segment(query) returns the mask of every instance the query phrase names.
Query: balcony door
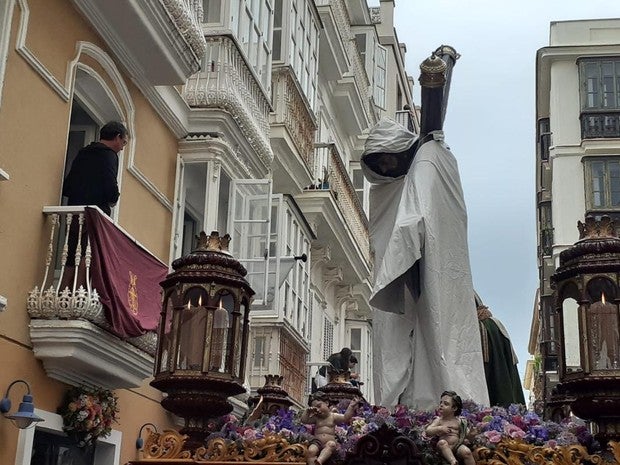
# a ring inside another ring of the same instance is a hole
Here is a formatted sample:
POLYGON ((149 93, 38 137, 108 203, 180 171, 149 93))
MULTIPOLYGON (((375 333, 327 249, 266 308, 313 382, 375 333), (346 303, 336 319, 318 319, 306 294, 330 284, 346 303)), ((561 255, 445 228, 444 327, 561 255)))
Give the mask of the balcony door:
POLYGON ((255 292, 253 305, 264 306, 271 305, 275 296, 275 280, 277 273, 277 264, 275 260, 277 256, 277 224, 272 222, 273 209, 272 204, 272 183, 271 179, 255 180, 244 180, 238 179, 232 181, 229 220, 232 239, 231 244, 231 252, 246 268, 248 272, 246 278, 255 292))

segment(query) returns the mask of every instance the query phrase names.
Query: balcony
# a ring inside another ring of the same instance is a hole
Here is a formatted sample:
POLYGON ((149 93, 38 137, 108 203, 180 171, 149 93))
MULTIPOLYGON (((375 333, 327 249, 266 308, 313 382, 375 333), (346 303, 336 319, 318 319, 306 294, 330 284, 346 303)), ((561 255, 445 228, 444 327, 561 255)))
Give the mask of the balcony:
POLYGON ((317 126, 315 117, 298 84, 289 66, 274 69, 272 75, 273 104, 274 108, 272 115, 270 132, 272 149, 278 153, 278 157, 274 161, 274 191, 279 192, 298 192, 306 186, 310 184, 314 161, 314 137, 317 126))
POLYGON ((370 82, 366 72, 365 66, 355 42, 349 39, 354 36, 351 27, 351 18, 345 0, 320 0, 315 2, 325 30, 320 39, 320 71, 329 81, 333 81, 334 85, 332 92, 338 113, 350 115, 342 121, 347 130, 354 133, 360 133, 377 122, 378 114, 371 101, 370 94, 370 82))
POLYGON ((75 6, 88 21, 95 31, 99 34, 132 76, 144 79, 151 85, 170 85, 181 84, 200 68, 200 61, 205 51, 205 40, 193 9, 189 4, 189 0, 145 0, 137 2, 128 2, 124 0, 72 0, 75 6))
MULTIPOLYGON (((35 356, 41 360, 48 376, 72 385, 89 385, 112 389, 139 387, 145 379, 151 376, 157 337, 154 329, 135 336, 120 335, 111 317, 111 312, 105 310, 100 292, 93 285, 93 275, 103 277, 107 282, 117 279, 112 263, 105 263, 97 269, 90 242, 83 228, 87 223, 85 207, 44 207, 43 213, 47 216, 45 237, 49 238, 42 281, 29 293, 27 307, 30 318, 30 335, 35 356), (79 284, 81 272, 69 280, 68 255, 69 231, 72 223, 76 223, 78 236, 75 264, 83 271, 85 287, 79 284), (85 253, 80 250, 85 243, 85 253), (80 261, 85 265, 80 268, 80 261)), ((148 254, 137 242, 101 214, 118 235, 122 235, 142 257, 148 254)), ((138 292, 138 277, 134 277, 136 315, 147 303, 138 292)), ((126 290, 128 299, 132 298, 132 287, 126 290)), ((118 317, 120 310, 116 306, 111 309, 118 317)), ((157 261, 155 257, 149 254, 148 260, 157 261)), ((160 264, 161 271, 167 270, 167 266, 160 264)), ((91 232, 96 225, 89 224, 88 228, 91 232)), ((149 308, 159 314, 159 308, 149 308)))
POLYGON ((607 112, 582 112, 580 116, 582 139, 607 138, 620 138, 620 111, 609 111, 607 112))
POLYGON ((225 36, 206 37, 207 43, 203 69, 189 78, 182 90, 183 99, 193 108, 222 109, 230 115, 258 156, 265 167, 270 167, 273 159, 273 154, 269 140, 269 116, 271 109, 269 99, 259 84, 258 80, 240 52, 232 38, 225 36))
POLYGON ((314 174, 316 183, 294 198, 308 220, 314 227, 317 234, 319 246, 330 246, 332 261, 343 264, 343 282, 355 284, 365 280, 369 276, 371 259, 369 241, 368 222, 361 204, 352 184, 339 152, 334 144, 316 144, 315 151, 314 174))
POLYGON ((554 228, 551 227, 547 227, 540 230, 540 251, 542 256, 551 256, 553 252, 554 228))
POLYGON ((329 81, 336 81, 342 78, 348 70, 348 62, 346 49, 340 33, 341 22, 345 17, 343 13, 342 5, 330 0, 317 0, 315 1, 323 26, 323 30, 320 37, 319 64, 322 73, 329 81))

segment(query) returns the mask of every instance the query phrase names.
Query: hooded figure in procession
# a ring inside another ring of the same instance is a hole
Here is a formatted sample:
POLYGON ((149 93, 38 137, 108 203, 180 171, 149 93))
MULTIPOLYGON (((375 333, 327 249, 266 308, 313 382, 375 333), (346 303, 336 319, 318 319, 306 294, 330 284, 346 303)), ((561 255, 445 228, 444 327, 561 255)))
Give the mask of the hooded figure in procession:
POLYGON ((389 406, 401 403, 414 408, 431 409, 436 406, 436 393, 446 390, 456 390, 465 398, 488 406, 488 398, 477 317, 471 310, 474 292, 470 268, 467 237, 467 216, 456 159, 443 141, 443 131, 430 131, 420 142, 415 134, 390 119, 382 119, 370 132, 362 159, 362 169, 371 186, 370 195, 370 240, 375 255, 373 289, 370 301, 373 308, 374 349, 373 370, 376 404, 389 406))

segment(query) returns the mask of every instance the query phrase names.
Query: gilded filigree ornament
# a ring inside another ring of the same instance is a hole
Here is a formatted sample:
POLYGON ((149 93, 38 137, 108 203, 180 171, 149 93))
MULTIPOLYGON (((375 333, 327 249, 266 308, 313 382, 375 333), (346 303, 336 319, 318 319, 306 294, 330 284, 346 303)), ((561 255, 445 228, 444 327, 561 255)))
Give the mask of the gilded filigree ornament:
POLYGON ((306 447, 304 444, 289 444, 286 439, 275 434, 271 434, 259 439, 245 442, 241 447, 236 443, 229 443, 225 439, 217 438, 209 441, 206 447, 198 448, 194 456, 194 460, 215 461, 246 462, 280 462, 284 463, 301 462, 305 461, 306 447))
POLYGON ((446 80, 445 73, 447 69, 447 63, 434 53, 432 55, 423 61, 420 67, 421 74, 419 80, 421 86, 430 88, 441 87, 445 84, 446 80))
POLYGON ((173 430, 165 430, 162 432, 156 432, 147 427, 146 430, 148 434, 143 450, 144 458, 147 459, 190 459, 191 455, 190 451, 184 450, 183 447, 188 436, 180 434, 173 430))
POLYGON ((547 465, 580 465, 586 463, 601 465, 616 465, 620 463, 620 442, 610 441, 608 448, 611 454, 610 458, 600 454, 589 454, 585 447, 580 445, 549 447, 536 446, 513 439, 504 439, 493 449, 484 447, 478 448, 474 451, 477 465, 522 465, 526 464, 547 465))

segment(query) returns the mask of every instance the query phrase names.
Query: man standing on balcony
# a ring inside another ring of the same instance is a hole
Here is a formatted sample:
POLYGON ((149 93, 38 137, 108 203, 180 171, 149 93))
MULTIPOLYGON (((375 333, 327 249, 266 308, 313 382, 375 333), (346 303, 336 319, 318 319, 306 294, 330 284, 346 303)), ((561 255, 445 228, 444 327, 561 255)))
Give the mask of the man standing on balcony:
POLYGON ((126 146, 128 139, 128 132, 125 126, 119 122, 113 121, 104 125, 100 131, 100 142, 93 142, 79 151, 64 182, 62 195, 68 197, 68 205, 95 205, 108 215, 112 214, 111 209, 116 203, 120 195, 117 182, 118 168, 118 153, 126 146))
MULTIPOLYGON (((101 128, 99 142, 93 142, 79 151, 64 182, 62 194, 68 198, 68 205, 72 206, 83 205, 97 205, 106 215, 111 215, 111 209, 117 202, 120 194, 117 181, 118 169, 118 153, 124 148, 128 141, 128 130, 122 123, 115 121, 110 121, 101 128)), ((72 283, 75 270, 75 258, 78 241, 79 227, 77 219, 72 222, 69 234, 67 263, 61 286, 61 290, 72 283)), ((82 228, 81 251, 84 255, 87 243, 87 233, 85 223, 82 228)), ((78 285, 84 282, 82 275, 83 261, 78 276, 78 285)))

